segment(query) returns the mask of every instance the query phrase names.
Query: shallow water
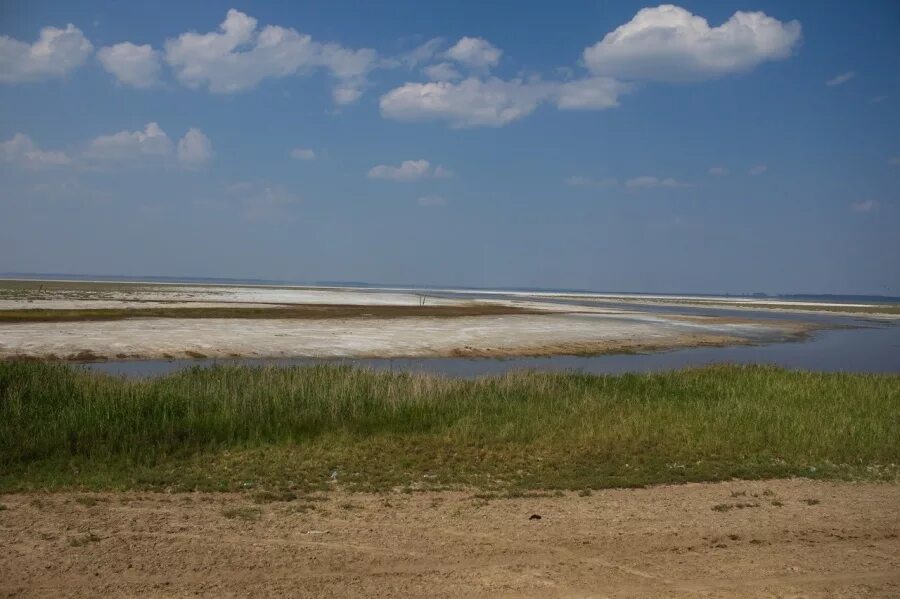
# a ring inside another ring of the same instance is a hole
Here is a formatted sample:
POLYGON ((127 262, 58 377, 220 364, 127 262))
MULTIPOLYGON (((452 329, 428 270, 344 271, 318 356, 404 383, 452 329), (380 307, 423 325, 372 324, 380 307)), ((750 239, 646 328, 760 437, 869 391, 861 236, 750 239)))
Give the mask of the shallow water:
POLYGON ((591 356, 560 356, 498 359, 482 358, 340 359, 320 359, 298 358, 159 360, 116 361, 83 364, 84 368, 92 371, 131 377, 142 376, 159 376, 196 366, 206 367, 216 364, 236 364, 253 366, 278 365, 344 364, 383 370, 424 372, 457 377, 470 377, 524 370, 559 371, 575 371, 598 374, 659 371, 718 363, 747 364, 771 364, 793 369, 836 372, 900 373, 900 325, 845 318, 833 318, 832 324, 850 325, 855 327, 818 331, 807 340, 763 345, 693 348, 653 353, 591 356))

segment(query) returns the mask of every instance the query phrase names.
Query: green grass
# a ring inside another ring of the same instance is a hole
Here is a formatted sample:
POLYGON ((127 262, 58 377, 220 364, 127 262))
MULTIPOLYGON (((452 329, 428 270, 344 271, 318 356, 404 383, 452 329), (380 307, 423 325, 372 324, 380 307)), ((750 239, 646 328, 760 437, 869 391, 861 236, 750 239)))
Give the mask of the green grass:
POLYGON ((471 487, 509 493, 541 489, 585 489, 689 481, 796 476, 897 481, 900 461, 900 376, 794 372, 772 367, 720 366, 656 374, 599 376, 577 374, 525 373, 469 380, 328 366, 281 368, 220 367, 190 370, 159 379, 129 380, 84 372, 59 363, 0 361, 0 491, 39 489, 134 489, 291 491, 342 488, 365 490, 471 487))

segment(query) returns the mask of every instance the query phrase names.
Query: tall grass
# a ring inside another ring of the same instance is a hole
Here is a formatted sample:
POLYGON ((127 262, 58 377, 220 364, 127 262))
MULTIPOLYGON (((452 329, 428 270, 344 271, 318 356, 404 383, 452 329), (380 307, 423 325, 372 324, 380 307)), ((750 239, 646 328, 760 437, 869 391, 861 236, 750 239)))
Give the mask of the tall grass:
POLYGON ((576 488, 690 480, 791 475, 894 478, 900 461, 900 376, 793 372, 771 367, 713 367, 655 374, 604 376, 573 374, 523 373, 472 380, 326 366, 283 368, 220 367, 190 370, 159 379, 127 380, 83 372, 66 365, 35 362, 0 362, 0 490, 42 486, 232 488, 244 486, 322 486, 335 469, 341 482, 360 488, 382 488, 420 483, 509 487, 576 488))

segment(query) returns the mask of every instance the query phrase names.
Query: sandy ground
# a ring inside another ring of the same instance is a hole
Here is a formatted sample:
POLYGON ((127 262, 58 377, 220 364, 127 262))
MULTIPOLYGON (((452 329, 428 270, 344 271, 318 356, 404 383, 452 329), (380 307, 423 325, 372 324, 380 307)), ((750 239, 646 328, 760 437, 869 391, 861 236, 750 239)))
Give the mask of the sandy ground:
POLYGON ((161 318, 90 322, 0 323, 0 356, 76 358, 87 355, 109 359, 207 357, 407 357, 434 356, 499 356, 598 353, 634 349, 639 350, 749 342, 753 340, 781 340, 799 330, 790 323, 737 322, 685 320, 646 314, 544 314, 437 318, 366 318, 313 320, 259 319, 181 319, 161 318))
POLYGON ((576 496, 481 500, 462 492, 362 495, 333 491, 317 499, 301 497, 289 502, 253 503, 252 494, 32 494, 0 496, 0 596, 41 597, 153 596, 158 597, 708 597, 900 597, 900 486, 785 480, 710 484, 595 492, 587 497, 576 496))

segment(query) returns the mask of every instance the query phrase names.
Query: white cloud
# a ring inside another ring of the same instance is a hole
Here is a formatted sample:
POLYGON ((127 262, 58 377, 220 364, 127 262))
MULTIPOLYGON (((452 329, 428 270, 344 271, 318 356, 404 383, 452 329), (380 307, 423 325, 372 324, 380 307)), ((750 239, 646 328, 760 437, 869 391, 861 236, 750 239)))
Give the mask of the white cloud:
POLYGON ((425 195, 417 198, 417 202, 419 206, 424 207, 441 207, 445 206, 447 202, 442 196, 434 195, 425 195))
POLYGON ((159 52, 155 51, 150 45, 136 45, 129 42, 124 42, 112 46, 104 47, 98 50, 97 56, 106 71, 112 74, 122 84, 144 89, 158 85, 161 69, 159 52))
POLYGON ((290 154, 292 158, 299 160, 310 160, 315 159, 316 156, 314 151, 311 149, 298 147, 291 150, 290 154))
POLYGON ((660 178, 653 176, 645 176, 636 177, 629 179, 625 182, 625 186, 630 189, 670 188, 690 187, 691 184, 679 181, 673 178, 660 178))
POLYGON ((711 167, 708 171, 708 175, 720 176, 724 176, 729 174, 728 169, 721 167, 711 167))
POLYGON ((93 165, 115 164, 140 166, 151 164, 166 164, 176 161, 186 168, 196 168, 209 162, 212 158, 213 153, 211 141, 198 129, 193 128, 189 130, 176 146, 166 132, 161 129, 157 123, 153 122, 147 124, 143 130, 133 131, 123 131, 110 135, 97 137, 89 143, 82 157, 93 165))
POLYGON ((186 168, 195 169, 203 166, 211 162, 213 155, 213 151, 212 144, 208 137, 199 130, 195 128, 190 128, 178 143, 177 148, 177 160, 186 168))
POLYGON ((433 38, 410 51, 400 57, 400 62, 404 64, 409 68, 413 68, 432 59, 444 42, 443 38, 433 38))
POLYGON ((460 74, 452 64, 447 62, 440 63, 428 66, 423 69, 424 74, 432 81, 453 81, 461 78, 460 74))
POLYGON ((855 71, 849 71, 838 75, 826 81, 826 86, 836 86, 841 85, 849 81, 855 77, 855 71))
POLYGON ((737 12, 721 26, 711 28, 706 20, 676 6, 664 5, 639 11, 631 21, 621 26, 584 51, 584 63, 592 74, 574 79, 571 67, 562 67, 563 81, 553 81, 519 77, 508 80, 486 76, 485 71, 499 62, 502 52, 482 38, 464 37, 441 56, 483 72, 458 81, 459 72, 446 61, 431 65, 422 70, 431 82, 408 82, 384 94, 380 100, 381 114, 386 118, 404 121, 445 121, 452 127, 502 126, 531 114, 543 103, 553 103, 561 110, 584 109, 601 110, 618 106, 620 96, 634 90, 638 80, 680 81, 701 80, 749 69, 765 61, 787 58, 801 38, 801 26, 795 21, 783 23, 760 12, 737 12))
POLYGON ((35 169, 66 165, 71 163, 71 159, 65 152, 57 151, 43 151, 25 134, 17 133, 10 140, 0 143, 0 159, 7 162, 26 168, 35 169))
MULTIPOLYGON (((671 177, 663 178, 653 176, 645 175, 631 178, 626 180, 623 184, 625 188, 635 190, 642 189, 665 188, 684 188, 694 186, 690 183, 684 182, 671 177)), ((595 179, 588 177, 576 175, 567 178, 563 180, 564 184, 568 186, 589 189, 598 189, 614 187, 620 183, 614 178, 595 179)))
POLYGON ((768 169, 767 165, 762 164, 751 167, 748 171, 748 175, 757 176, 765 173, 768 169))
POLYGON ((567 177, 563 180, 564 184, 571 187, 576 187, 588 189, 596 189, 612 187, 617 185, 617 180, 613 178, 598 179, 577 175, 567 177))
POLYGON ((332 90, 332 96, 335 103, 341 105, 346 105, 354 103, 362 96, 363 90, 356 84, 347 84, 345 85, 337 85, 332 90))
POLYGON ((861 201, 855 202, 850 205, 851 210, 857 212, 870 212, 876 209, 878 205, 876 201, 870 200, 861 201))
POLYGON ((159 159, 170 158, 174 152, 174 145, 170 138, 154 121, 147 124, 143 130, 135 131, 122 131, 111 135, 99 136, 89 143, 84 155, 87 159, 105 162, 124 162, 150 158, 159 159))
POLYGON ((27 81, 35 81, 64 75, 84 63, 93 50, 92 44, 86 39, 81 31, 72 24, 68 24, 66 28, 46 27, 41 30, 38 40, 31 44, 25 43, 7 36, 0 36, 0 82, 11 83, 27 81))
POLYGON ((377 64, 377 53, 370 49, 352 50, 333 43, 321 43, 293 29, 270 25, 257 29, 257 19, 231 8, 217 31, 204 34, 189 32, 165 42, 165 59, 183 84, 193 88, 206 87, 213 93, 234 93, 252 88, 267 78, 278 78, 325 68, 338 81, 332 95, 338 104, 351 103, 359 97, 366 84, 366 76, 377 64))
POLYGON ((429 161, 422 159, 417 160, 408 160, 404 161, 397 167, 385 165, 379 165, 372 168, 368 173, 367 178, 391 180, 401 182, 408 182, 431 178, 445 178, 452 176, 452 172, 440 166, 432 167, 429 161))
POLYGON ((328 69, 338 82, 333 89, 332 94, 334 101, 341 106, 353 103, 361 97, 363 90, 368 84, 365 76, 376 66, 378 57, 376 51, 369 49, 352 50, 344 48, 337 44, 329 43, 321 47, 321 65, 328 69))
POLYGON ((503 52, 494 46, 489 42, 481 38, 463 37, 453 46, 444 53, 444 56, 455 61, 470 67, 478 69, 486 69, 497 65, 503 52))
POLYGON ((585 49, 583 57, 586 66, 595 74, 630 80, 669 81, 687 81, 707 79, 748 70, 765 61, 788 58, 801 37, 801 27, 798 21, 783 23, 760 12, 735 12, 728 21, 717 27, 711 27, 705 19, 674 5, 662 5, 658 7, 641 9, 632 20, 609 33, 599 42, 585 49))
POLYGON ((381 113, 387 118, 403 121, 417 121, 440 120, 448 121, 452 127, 501 126, 532 113, 541 102, 549 98, 554 90, 554 86, 536 82, 526 82, 520 79, 506 81, 496 78, 484 80, 469 78, 457 83, 445 82, 407 83, 390 91, 380 99, 381 113))
POLYGON ((485 126, 499 127, 529 115, 541 104, 552 101, 561 109, 602 109, 618 106, 618 95, 631 89, 628 85, 604 78, 590 78, 562 83, 520 79, 504 80, 494 77, 483 80, 471 77, 459 82, 442 81, 425 83, 407 83, 390 91, 381 98, 380 106, 383 117, 396 120, 413 122, 418 121, 443 120, 455 128, 485 126))
POLYGON ((112 165, 125 166, 139 166, 177 164, 185 168, 194 169, 209 163, 213 156, 212 144, 203 132, 195 128, 189 129, 176 145, 168 135, 157 123, 151 122, 139 131, 121 131, 115 134, 96 137, 71 155, 62 151, 43 151, 26 134, 18 133, 9 140, 0 144, 0 160, 33 169, 70 165, 93 169, 112 165))
POLYGON ((618 97, 631 89, 631 86, 613 79, 604 77, 593 77, 568 81, 558 87, 556 103, 559 109, 604 109, 618 106, 618 97))

